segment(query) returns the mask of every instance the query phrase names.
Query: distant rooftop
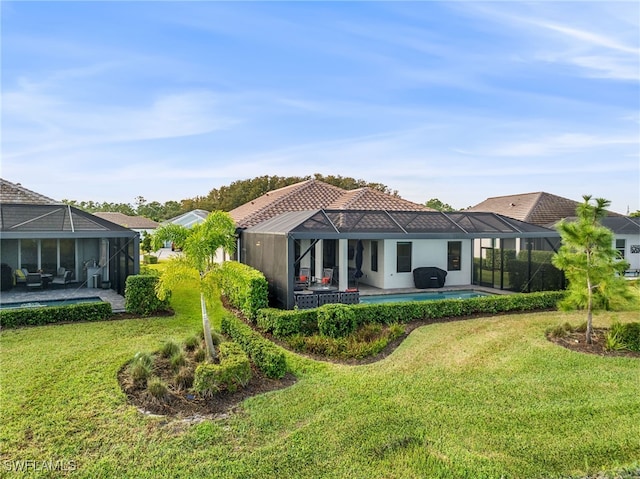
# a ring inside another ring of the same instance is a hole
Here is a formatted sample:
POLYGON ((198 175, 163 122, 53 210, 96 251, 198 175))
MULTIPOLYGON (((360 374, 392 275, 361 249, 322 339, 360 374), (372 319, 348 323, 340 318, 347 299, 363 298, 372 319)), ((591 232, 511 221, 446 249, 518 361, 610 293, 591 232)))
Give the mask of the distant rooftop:
POLYGON ((160 224, 148 218, 141 216, 131 216, 118 212, 95 212, 94 215, 124 227, 132 229, 156 229, 160 224))
POLYGON ((7 180, 0 178, 0 203, 5 204, 37 204, 41 205, 45 204, 49 205, 54 204, 58 205, 62 203, 26 188, 19 183, 13 183, 7 180))

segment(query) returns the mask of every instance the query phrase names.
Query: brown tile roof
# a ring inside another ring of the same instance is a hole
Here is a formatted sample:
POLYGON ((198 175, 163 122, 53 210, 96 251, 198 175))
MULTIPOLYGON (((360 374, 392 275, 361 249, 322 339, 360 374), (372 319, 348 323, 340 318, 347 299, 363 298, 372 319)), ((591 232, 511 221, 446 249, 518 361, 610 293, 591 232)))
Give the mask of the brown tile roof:
POLYGON ((246 228, 256 225, 283 213, 299 211, 325 209, 376 209, 399 210, 429 210, 429 208, 368 188, 364 188, 348 191, 315 179, 311 179, 271 191, 253 200, 230 211, 229 213, 239 227, 246 228))
POLYGON ((94 215, 111 222, 130 229, 155 229, 160 225, 156 222, 143 216, 131 216, 118 212, 95 212, 94 215))
POLYGON ((0 179, 0 203, 7 204, 30 204, 49 205, 53 204, 58 205, 63 203, 60 202, 25 188, 19 183, 13 183, 1 178, 0 179))
MULTIPOLYGON (((546 225, 554 223, 563 218, 575 216, 577 207, 580 203, 566 198, 543 192, 527 193, 489 198, 465 211, 489 212, 495 213, 537 225, 546 225)), ((609 216, 622 216, 613 212, 609 212, 609 216)))
POLYGON ((366 187, 353 190, 345 191, 342 196, 327 208, 334 209, 357 210, 362 209, 377 210, 400 211, 435 211, 425 206, 405 200, 399 197, 394 196, 366 187))

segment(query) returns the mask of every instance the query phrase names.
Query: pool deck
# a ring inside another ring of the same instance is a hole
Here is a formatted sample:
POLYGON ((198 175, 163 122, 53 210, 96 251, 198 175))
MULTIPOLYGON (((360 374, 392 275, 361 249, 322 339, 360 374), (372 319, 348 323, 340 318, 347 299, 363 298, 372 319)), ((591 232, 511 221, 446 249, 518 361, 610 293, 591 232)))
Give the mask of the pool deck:
POLYGON ((125 298, 114 291, 110 289, 98 289, 82 287, 75 287, 72 283, 65 288, 54 288, 50 287, 38 290, 27 290, 23 287, 19 286, 7 291, 0 292, 0 304, 8 303, 31 302, 53 300, 61 300, 77 298, 100 297, 103 301, 111 303, 113 313, 125 312, 125 298))

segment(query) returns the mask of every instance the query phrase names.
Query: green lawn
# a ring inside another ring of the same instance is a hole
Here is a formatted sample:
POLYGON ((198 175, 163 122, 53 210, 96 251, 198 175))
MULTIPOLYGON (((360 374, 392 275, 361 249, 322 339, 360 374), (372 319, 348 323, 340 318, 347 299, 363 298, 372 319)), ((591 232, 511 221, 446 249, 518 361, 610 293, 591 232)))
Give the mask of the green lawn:
MULTIPOLYGON (((199 330, 199 301, 193 288, 173 292, 176 317, 37 327, 3 331, 0 340, 1 379, 0 404, 0 477, 23 477, 8 470, 22 465, 31 469, 27 476, 48 476, 41 461, 52 461, 53 467, 70 466, 69 476, 97 478, 129 477, 380 478, 523 478, 570 476, 640 465, 640 359, 602 358, 572 352, 546 341, 544 329, 567 321, 576 325, 584 321, 584 313, 546 313, 506 316, 426 326, 415 330, 394 353, 379 363, 355 367, 316 362, 290 354, 288 358, 299 380, 293 387, 247 400, 238 413, 226 419, 192 425, 143 416, 125 400, 116 380, 117 371, 138 351, 152 351, 168 338, 181 340, 199 330)), ((638 312, 598 314, 594 325, 606 326, 615 318, 621 321, 638 320, 638 312)), ((219 323, 219 309, 212 313, 219 323)))

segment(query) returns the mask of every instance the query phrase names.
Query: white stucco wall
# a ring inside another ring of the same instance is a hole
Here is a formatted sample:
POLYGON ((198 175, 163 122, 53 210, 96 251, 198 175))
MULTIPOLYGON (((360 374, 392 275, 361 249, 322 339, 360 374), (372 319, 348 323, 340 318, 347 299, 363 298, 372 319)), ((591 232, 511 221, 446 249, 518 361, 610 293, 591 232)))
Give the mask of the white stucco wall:
MULTIPOLYGON (((461 268, 459 271, 447 271, 447 261, 448 240, 412 240, 412 260, 411 269, 422 267, 435 266, 448 272, 446 279, 445 286, 460 285, 467 285, 471 283, 472 260, 471 255, 471 240, 457 240, 462 242, 461 268)), ((414 287, 413 272, 397 273, 396 254, 398 240, 386 240, 383 247, 384 255, 379 260, 383 266, 382 274, 383 284, 378 286, 386 289, 399 288, 409 288, 414 287)))

